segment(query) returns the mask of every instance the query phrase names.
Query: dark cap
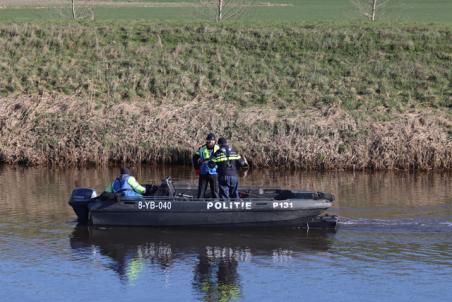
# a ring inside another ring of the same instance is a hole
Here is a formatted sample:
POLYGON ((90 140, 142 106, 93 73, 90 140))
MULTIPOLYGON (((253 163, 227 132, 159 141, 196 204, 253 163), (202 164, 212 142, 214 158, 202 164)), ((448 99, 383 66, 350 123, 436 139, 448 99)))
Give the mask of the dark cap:
POLYGON ((218 143, 220 146, 227 145, 227 141, 226 138, 222 137, 220 139, 219 137, 218 143))
POLYGON ((129 170, 125 167, 121 167, 120 170, 120 174, 129 174, 129 170))
POLYGON ((215 140, 216 139, 215 134, 211 133, 209 133, 206 138, 206 140, 215 140))

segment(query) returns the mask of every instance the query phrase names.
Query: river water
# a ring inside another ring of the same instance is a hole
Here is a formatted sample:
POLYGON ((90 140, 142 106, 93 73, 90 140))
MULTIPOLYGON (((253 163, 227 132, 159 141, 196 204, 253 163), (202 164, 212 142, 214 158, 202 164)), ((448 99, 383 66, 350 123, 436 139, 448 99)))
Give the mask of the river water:
MULTIPOLYGON (((318 173, 259 170, 250 172, 241 178, 242 185, 300 188, 331 192, 338 198, 331 212, 340 216, 341 220, 336 231, 277 230, 234 230, 123 228, 99 228, 77 227, 73 213, 67 202, 71 190, 77 186, 90 186, 101 191, 107 182, 115 177, 116 170, 107 168, 74 169, 0 167, 0 301, 262 301, 452 301, 452 174, 426 173, 354 173, 338 172, 318 173)), ((196 177, 188 167, 147 167, 132 169, 133 173, 141 183, 158 183, 165 175, 172 175, 176 184, 196 184, 196 177)))

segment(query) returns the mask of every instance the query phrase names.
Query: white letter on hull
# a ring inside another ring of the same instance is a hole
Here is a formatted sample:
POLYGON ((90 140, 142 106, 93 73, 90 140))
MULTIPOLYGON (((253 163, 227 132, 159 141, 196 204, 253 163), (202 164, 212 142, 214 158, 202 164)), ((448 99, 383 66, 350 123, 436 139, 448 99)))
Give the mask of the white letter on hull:
POLYGON ((208 202, 207 205, 207 210, 208 210, 213 207, 213 202, 208 202))

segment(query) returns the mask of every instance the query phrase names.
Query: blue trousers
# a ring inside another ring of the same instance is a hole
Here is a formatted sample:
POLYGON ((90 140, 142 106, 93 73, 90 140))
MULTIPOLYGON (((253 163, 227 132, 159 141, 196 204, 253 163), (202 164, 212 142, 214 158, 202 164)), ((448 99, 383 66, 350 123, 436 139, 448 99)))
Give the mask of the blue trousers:
POLYGON ((236 176, 219 176, 219 194, 221 199, 239 199, 238 188, 238 177, 236 176))

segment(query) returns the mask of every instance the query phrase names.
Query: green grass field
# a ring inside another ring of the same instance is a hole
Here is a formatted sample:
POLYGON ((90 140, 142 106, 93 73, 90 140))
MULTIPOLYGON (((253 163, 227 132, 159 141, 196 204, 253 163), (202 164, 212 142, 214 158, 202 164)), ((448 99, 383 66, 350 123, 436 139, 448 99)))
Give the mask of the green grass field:
MULTIPOLYGON (((345 22, 355 20, 364 19, 349 0, 259 0, 255 2, 260 5, 250 10, 242 20, 246 22, 259 22, 270 23, 274 22, 327 21, 338 21, 345 22), (269 6, 262 6, 263 2, 269 6)), ((114 1, 109 0, 94 6, 95 18, 99 20, 126 20, 183 21, 199 21, 206 18, 199 15, 200 8, 189 4, 198 4, 198 0, 144 0, 114 1), (170 2, 171 7, 164 7, 170 2)), ((389 0, 383 9, 380 20, 387 22, 410 22, 423 23, 427 22, 442 23, 452 23, 452 0, 389 0)), ((23 21, 57 19, 61 19, 61 15, 57 11, 51 1, 47 6, 46 1, 28 0, 22 0, 17 4, 13 1, 0 1, 0 21, 23 21)))
POLYGON ((0 73, 0 96, 33 94, 45 91, 113 100, 158 98, 170 96, 186 100, 198 95, 214 95, 218 98, 241 105, 277 103, 281 106, 320 106, 339 101, 346 109, 371 108, 382 105, 401 110, 415 104, 439 107, 450 107, 451 47, 451 30, 444 26, 408 26, 358 25, 252 26, 224 25, 136 23, 101 22, 85 24, 5 24, 0 26, 0 73))

